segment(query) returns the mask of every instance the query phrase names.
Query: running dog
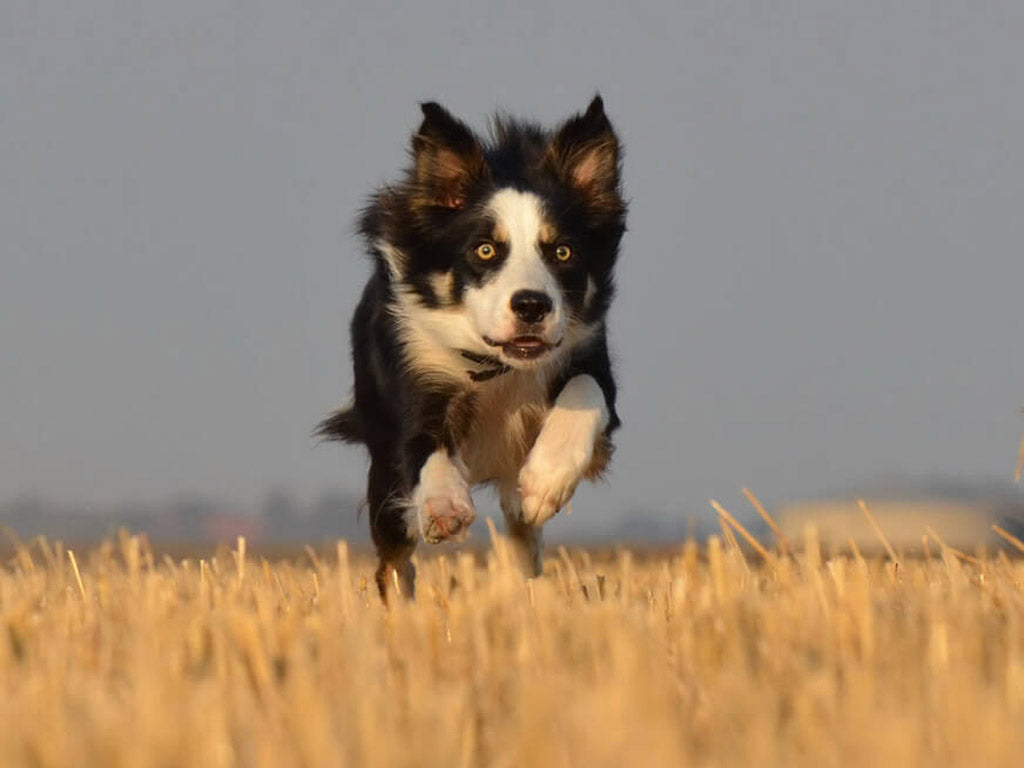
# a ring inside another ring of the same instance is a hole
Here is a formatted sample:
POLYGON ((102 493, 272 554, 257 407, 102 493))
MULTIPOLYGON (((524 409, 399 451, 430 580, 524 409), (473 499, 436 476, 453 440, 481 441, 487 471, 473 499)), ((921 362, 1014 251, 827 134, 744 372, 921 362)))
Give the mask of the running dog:
POLYGON ((541 570, 542 525, 567 504, 581 479, 600 476, 612 453, 610 434, 621 424, 615 409, 616 390, 606 340, 605 317, 614 293, 613 271, 625 225, 626 207, 621 188, 621 145, 597 95, 584 112, 571 117, 554 130, 502 116, 494 119, 488 139, 481 138, 437 103, 422 103, 423 121, 411 139, 412 164, 398 182, 377 190, 358 224, 374 266, 350 325, 355 390, 351 403, 330 415, 319 427, 321 437, 366 445, 370 455, 367 498, 371 533, 380 560, 376 580, 385 601, 390 588, 412 596, 415 573, 409 559, 419 539, 434 543, 458 537, 476 517, 470 489, 479 483, 494 483, 518 560, 529 576, 541 570))

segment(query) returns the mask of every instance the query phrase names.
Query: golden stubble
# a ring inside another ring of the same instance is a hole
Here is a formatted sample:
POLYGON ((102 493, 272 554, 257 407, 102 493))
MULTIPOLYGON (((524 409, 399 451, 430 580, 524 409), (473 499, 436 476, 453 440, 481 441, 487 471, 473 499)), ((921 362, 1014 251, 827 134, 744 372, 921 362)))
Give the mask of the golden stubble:
POLYGON ((497 535, 483 551, 419 557, 417 599, 384 609, 375 592, 372 560, 341 543, 270 562, 239 540, 230 547, 185 560, 161 556, 143 538, 124 535, 87 552, 44 541, 18 547, 0 571, 0 765, 512 766, 1015 765, 1024 744, 1024 564, 999 551, 965 556, 932 537, 929 559, 901 559, 897 570, 884 545, 873 558, 856 551, 824 554, 813 529, 785 549, 739 545, 754 535, 718 504, 724 534, 659 552, 551 550, 541 579, 523 581, 505 540, 497 535))

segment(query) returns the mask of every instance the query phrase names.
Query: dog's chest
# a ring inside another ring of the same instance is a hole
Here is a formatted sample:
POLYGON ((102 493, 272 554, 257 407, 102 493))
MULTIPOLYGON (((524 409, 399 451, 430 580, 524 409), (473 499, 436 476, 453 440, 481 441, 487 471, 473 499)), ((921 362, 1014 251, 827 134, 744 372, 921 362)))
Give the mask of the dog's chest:
POLYGON ((467 467, 473 484, 490 481, 515 481, 529 451, 536 439, 549 408, 546 383, 535 377, 515 373, 492 380, 478 390, 473 418, 461 447, 461 456, 467 467))

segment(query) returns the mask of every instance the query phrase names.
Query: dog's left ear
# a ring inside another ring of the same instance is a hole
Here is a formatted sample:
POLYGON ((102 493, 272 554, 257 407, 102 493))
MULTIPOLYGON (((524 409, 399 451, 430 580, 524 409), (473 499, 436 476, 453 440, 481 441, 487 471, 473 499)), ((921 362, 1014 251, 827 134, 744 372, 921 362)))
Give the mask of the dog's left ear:
POLYGON ((600 96, 596 95, 585 112, 569 119, 557 130, 548 147, 544 162, 548 168, 582 195, 590 205, 603 208, 621 206, 621 198, 619 193, 621 149, 617 136, 604 112, 603 101, 600 96))
POLYGON ((420 191, 420 199, 424 204, 455 209, 463 207, 467 188, 476 180, 487 174, 487 166, 480 144, 469 128, 440 105, 434 102, 421 103, 423 121, 412 139, 415 178, 420 191))

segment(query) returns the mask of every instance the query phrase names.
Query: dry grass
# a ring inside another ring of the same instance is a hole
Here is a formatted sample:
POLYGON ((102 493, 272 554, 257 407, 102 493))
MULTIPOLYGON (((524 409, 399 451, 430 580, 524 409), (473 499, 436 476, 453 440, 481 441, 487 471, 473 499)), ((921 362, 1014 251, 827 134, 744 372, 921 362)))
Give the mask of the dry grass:
POLYGON ((935 542, 933 559, 899 564, 850 555, 824 558, 811 531, 803 542, 790 542, 796 556, 742 556, 731 534, 660 557, 555 552, 542 579, 526 583, 514 573, 501 540, 481 562, 469 554, 422 561, 417 601, 384 610, 372 589, 372 562, 339 551, 272 563, 226 550, 207 560, 155 559, 141 539, 126 537, 75 559, 57 544, 21 549, 0 572, 0 765, 398 765, 659 765, 972 765, 1018 765, 1024 741, 1024 563, 999 556, 965 559, 935 542))

